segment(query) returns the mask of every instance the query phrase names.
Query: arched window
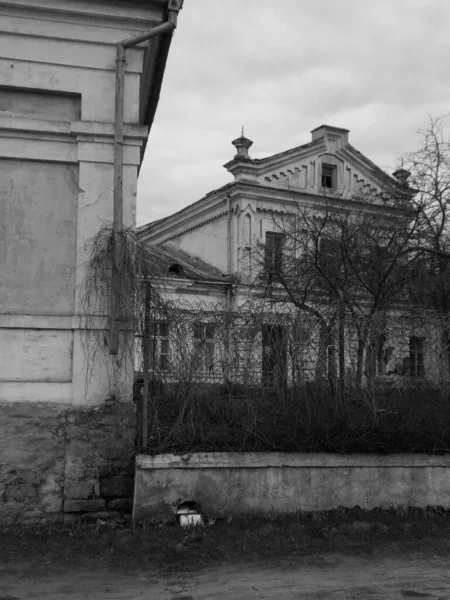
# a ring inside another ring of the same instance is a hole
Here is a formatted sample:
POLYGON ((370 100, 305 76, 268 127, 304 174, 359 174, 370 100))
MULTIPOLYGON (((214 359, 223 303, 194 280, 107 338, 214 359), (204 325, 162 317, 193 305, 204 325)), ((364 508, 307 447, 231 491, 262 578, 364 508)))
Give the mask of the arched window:
POLYGON ((168 273, 174 274, 175 275, 180 276, 183 274, 183 270, 182 266, 176 263, 172 263, 168 268, 168 273))

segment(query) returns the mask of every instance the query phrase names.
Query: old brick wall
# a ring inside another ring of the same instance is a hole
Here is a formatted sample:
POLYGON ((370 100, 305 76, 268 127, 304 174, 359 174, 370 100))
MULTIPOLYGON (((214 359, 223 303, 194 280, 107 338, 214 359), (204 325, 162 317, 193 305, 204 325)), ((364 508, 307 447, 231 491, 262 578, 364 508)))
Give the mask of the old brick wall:
POLYGON ((57 521, 78 519, 83 517, 106 518, 130 513, 132 505, 135 446, 135 410, 132 404, 109 403, 93 408, 69 408, 47 404, 0 403, 0 524, 29 521, 57 521))

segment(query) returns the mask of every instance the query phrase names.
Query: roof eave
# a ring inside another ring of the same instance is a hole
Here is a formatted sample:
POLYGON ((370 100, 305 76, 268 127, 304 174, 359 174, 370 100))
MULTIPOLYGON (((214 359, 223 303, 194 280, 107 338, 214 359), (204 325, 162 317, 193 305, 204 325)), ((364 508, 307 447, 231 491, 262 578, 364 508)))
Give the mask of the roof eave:
MULTIPOLYGON (((170 32, 149 40, 145 54, 140 93, 140 110, 139 119, 140 125, 144 125, 148 127, 149 133, 153 124, 159 100, 168 57, 169 52, 171 45, 173 34, 170 32)), ((168 0, 165 0, 162 23, 168 21, 168 0)), ((147 142, 146 138, 141 148, 141 164, 144 155, 147 142)))

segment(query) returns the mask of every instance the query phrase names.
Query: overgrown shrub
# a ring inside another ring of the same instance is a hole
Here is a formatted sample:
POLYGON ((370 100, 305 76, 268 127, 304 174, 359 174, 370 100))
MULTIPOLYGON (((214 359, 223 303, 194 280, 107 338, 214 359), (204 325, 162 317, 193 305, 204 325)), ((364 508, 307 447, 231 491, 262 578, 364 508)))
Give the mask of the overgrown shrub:
MULTIPOLYGON (((157 393, 158 386, 153 385, 149 400, 149 425, 147 454, 166 453, 184 454, 194 452, 252 452, 271 451, 294 452, 375 453, 441 453, 450 451, 450 405, 446 391, 432 388, 403 388, 373 399, 365 390, 347 392, 339 401, 320 387, 311 384, 301 388, 279 391, 260 388, 245 389, 245 396, 238 393, 224 393, 223 386, 210 385, 195 389, 195 393, 183 394, 178 386, 166 386, 163 393, 157 393)), ((140 412, 142 408, 142 395, 138 392, 135 397, 140 412)))

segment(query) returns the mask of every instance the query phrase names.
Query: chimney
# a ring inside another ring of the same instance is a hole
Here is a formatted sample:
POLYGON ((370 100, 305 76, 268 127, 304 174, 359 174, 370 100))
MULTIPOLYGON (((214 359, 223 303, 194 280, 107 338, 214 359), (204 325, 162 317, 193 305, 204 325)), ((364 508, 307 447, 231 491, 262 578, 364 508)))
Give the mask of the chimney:
POLYGON ((312 137, 312 141, 323 139, 328 148, 329 145, 329 151, 334 151, 347 145, 348 145, 349 130, 347 129, 326 125, 321 125, 311 131, 312 137))

